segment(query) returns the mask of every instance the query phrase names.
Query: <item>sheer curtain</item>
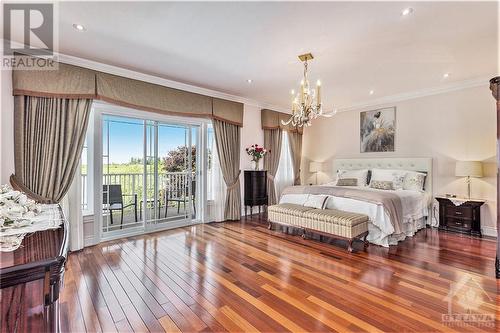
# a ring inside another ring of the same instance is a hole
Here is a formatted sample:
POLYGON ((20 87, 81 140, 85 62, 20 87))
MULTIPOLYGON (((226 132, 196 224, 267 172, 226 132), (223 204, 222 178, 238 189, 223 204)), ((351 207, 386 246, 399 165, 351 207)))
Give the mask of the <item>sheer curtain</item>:
POLYGON ((60 204, 65 216, 69 223, 70 232, 69 235, 69 243, 70 251, 76 251, 82 249, 84 245, 83 214, 82 213, 82 196, 81 185, 82 178, 80 173, 81 161, 78 166, 78 171, 75 175, 70 187, 68 191, 61 201, 60 204))
POLYGON ((210 165, 207 183, 207 195, 210 207, 209 212, 209 221, 221 222, 225 220, 224 216, 226 197, 227 187, 225 183, 220 165, 216 142, 213 136, 213 131, 210 127, 209 132, 210 165))
POLYGON ((280 154, 280 158, 277 172, 275 178, 275 182, 276 196, 278 203, 282 192, 285 188, 294 184, 294 178, 293 163, 289 139, 286 131, 282 131, 282 145, 280 154))

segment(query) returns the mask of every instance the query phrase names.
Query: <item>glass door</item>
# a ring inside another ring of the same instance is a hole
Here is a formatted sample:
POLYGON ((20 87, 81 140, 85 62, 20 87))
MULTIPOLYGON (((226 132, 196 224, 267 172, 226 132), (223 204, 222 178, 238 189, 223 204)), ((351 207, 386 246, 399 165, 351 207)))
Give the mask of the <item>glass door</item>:
POLYGON ((201 216, 201 182, 198 181, 202 163, 201 150, 202 125, 186 124, 103 114, 101 118, 102 136, 102 231, 104 238, 190 224, 201 216))
POLYGON ((147 162, 146 169, 146 181, 147 195, 145 211, 147 227, 153 229, 170 224, 187 224, 192 220, 196 219, 196 202, 198 187, 195 174, 200 160, 198 146, 200 127, 192 125, 173 124, 155 121, 147 122, 146 131, 147 162))
POLYGON ((103 115, 102 120, 102 230, 105 234, 119 233, 121 231, 141 230, 144 226, 141 207, 143 193, 144 147, 144 120, 132 118, 103 115))

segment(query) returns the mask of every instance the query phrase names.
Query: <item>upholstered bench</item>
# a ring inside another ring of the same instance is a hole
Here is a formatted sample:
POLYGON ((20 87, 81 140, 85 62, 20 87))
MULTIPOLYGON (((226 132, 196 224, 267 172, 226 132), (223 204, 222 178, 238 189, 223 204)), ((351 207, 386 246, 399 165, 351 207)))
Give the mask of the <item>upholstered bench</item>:
POLYGON ((316 209, 296 204, 284 203, 275 205, 268 207, 268 213, 269 229, 272 229, 272 223, 290 226, 302 229, 303 233, 301 237, 306 238, 307 232, 310 232, 334 238, 346 239, 348 242, 348 251, 352 252, 352 244, 355 239, 363 238, 365 250, 368 245, 366 238, 368 234, 368 216, 361 214, 331 209, 316 209))

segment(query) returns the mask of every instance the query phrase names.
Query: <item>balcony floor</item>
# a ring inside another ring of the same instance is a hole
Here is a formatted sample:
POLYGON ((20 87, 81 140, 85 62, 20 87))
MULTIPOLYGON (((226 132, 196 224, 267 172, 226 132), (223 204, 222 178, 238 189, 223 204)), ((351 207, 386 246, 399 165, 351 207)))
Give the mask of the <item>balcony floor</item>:
MULTIPOLYGON (((103 230, 107 231, 109 222, 109 231, 111 231, 135 227, 142 224, 142 220, 145 219, 149 220, 154 219, 154 213, 152 208, 148 208, 146 212, 142 211, 142 216, 139 208, 137 208, 137 223, 135 219, 134 207, 128 207, 124 209, 123 224, 121 225, 121 210, 113 210, 113 224, 111 224, 110 217, 107 212, 103 217, 103 230)), ((167 216, 165 216, 165 207, 163 206, 159 209, 160 221, 167 219, 171 221, 185 218, 188 214, 187 210, 181 202, 178 213, 178 209, 177 204, 170 204, 167 211, 167 216)), ((195 215, 193 211, 193 219, 195 215)), ((158 210, 155 211, 158 215, 158 210)))

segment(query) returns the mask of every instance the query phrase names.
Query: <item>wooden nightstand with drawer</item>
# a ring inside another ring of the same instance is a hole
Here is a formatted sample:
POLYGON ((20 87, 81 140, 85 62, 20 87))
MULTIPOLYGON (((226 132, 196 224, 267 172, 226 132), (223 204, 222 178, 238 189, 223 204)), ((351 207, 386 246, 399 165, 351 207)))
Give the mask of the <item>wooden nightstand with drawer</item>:
POLYGON ((439 229, 473 235, 472 236, 482 237, 481 230, 480 207, 486 202, 482 200, 444 197, 439 196, 435 198, 439 203, 439 229))

